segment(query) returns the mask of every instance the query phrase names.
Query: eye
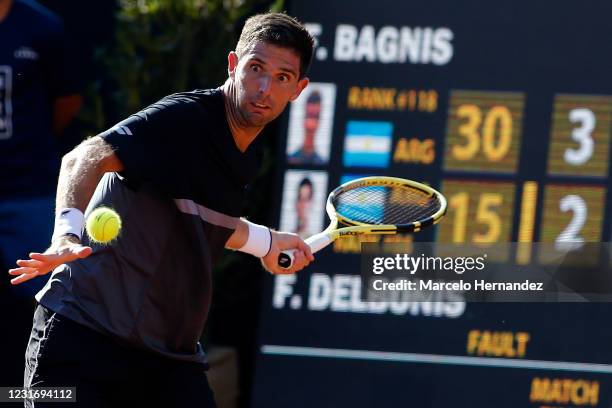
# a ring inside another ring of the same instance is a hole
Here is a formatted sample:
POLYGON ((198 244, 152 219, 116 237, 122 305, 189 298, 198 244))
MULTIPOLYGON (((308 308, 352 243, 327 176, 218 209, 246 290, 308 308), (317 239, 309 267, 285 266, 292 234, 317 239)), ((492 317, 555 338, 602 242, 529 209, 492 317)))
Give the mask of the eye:
POLYGON ((251 66, 251 70, 256 73, 261 71, 262 67, 258 64, 252 64, 251 66))
POLYGON ((289 80, 289 76, 284 74, 282 74, 278 76, 279 81, 282 82, 288 82, 289 80))

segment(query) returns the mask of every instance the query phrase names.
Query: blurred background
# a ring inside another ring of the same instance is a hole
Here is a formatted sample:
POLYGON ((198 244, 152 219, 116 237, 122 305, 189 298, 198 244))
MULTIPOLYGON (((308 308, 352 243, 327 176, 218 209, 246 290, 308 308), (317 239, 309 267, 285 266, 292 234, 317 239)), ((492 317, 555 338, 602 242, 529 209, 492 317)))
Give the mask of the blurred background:
MULTIPOLYGON (((39 0, 39 4, 61 17, 65 31, 50 50, 53 105, 60 113, 47 132, 55 150, 61 153, 171 92, 220 86, 226 78, 226 59, 247 16, 269 10, 286 10, 304 22, 318 41, 308 88, 265 133, 265 161, 244 212, 251 220, 308 237, 326 227, 325 198, 337 184, 365 175, 388 175, 423 181, 444 192, 449 202, 448 215, 439 226, 415 235, 343 239, 318 255, 315 263, 297 276, 271 276, 263 272, 256 258, 227 252, 215 271, 213 308, 202 340, 211 360, 210 380, 220 407, 492 407, 608 407, 612 405, 612 305, 606 302, 474 303, 457 298, 422 299, 415 295, 373 304, 360 301, 360 242, 476 244, 496 254, 491 263, 545 269, 551 260, 530 243, 546 243, 562 259, 570 253, 585 260, 594 255, 584 250, 591 243, 610 242, 610 134, 612 130, 612 55, 610 51, 612 3, 601 0, 585 2, 534 1, 434 0, 427 2, 368 1, 144 0, 39 0), (510 242, 525 243, 520 247, 503 246, 510 242)), ((19 253, 18 240, 26 243, 27 251, 45 249, 53 217, 48 201, 55 183, 54 165, 38 167, 41 147, 51 149, 47 143, 9 144, 0 161, 0 263, 6 271, 19 253), (20 239, 25 201, 29 212, 41 218, 20 239), (35 172, 41 177, 10 186, 10 175, 35 172)), ((21 385, 24 351, 34 306, 32 296, 44 281, 13 289, 4 278, 0 296, 4 332, 1 344, 0 385, 21 385)), ((10 139, 8 70, 0 67, 0 142, 10 139)), ((591 268, 581 263, 585 273, 609 275, 609 256, 605 252, 591 268)), ((0 54, 13 43, 0 23, 0 54)), ((19 53, 27 61, 28 49, 19 53)))

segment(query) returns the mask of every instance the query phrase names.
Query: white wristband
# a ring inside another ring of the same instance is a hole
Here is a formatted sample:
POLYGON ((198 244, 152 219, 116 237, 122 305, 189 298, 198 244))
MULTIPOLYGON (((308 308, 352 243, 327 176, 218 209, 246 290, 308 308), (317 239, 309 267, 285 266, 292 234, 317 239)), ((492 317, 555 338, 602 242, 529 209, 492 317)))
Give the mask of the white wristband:
POLYGON ((65 235, 70 234, 76 235, 80 239, 82 238, 84 225, 85 221, 83 212, 76 208, 65 208, 58 211, 56 215, 54 231, 52 238, 52 242, 58 238, 65 235))
POLYGON ((271 236, 271 231, 267 227, 253 223, 252 223, 244 219, 243 220, 248 225, 249 233, 246 243, 240 248, 238 250, 255 256, 260 258, 266 256, 270 250, 272 237, 271 236))

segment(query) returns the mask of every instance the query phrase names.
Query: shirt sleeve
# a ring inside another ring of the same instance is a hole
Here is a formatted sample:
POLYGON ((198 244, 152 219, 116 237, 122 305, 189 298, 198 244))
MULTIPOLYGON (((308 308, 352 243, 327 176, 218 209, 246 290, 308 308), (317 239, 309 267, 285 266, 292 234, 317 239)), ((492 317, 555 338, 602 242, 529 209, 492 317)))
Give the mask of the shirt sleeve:
POLYGON ((164 99, 123 120, 108 130, 99 135, 114 149, 115 153, 122 163, 124 168, 122 175, 130 181, 138 183, 149 182, 165 187, 169 187, 177 174, 181 158, 180 150, 184 147, 186 135, 190 134, 189 126, 192 110, 189 102, 175 101, 164 99))

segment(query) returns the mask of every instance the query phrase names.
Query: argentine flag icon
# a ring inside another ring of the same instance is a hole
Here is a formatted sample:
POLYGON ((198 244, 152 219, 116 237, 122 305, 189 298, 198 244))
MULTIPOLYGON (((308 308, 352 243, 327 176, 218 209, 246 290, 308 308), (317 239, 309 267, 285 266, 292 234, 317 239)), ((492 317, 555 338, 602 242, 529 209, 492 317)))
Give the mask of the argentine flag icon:
POLYGON ((393 127, 392 122, 366 121, 348 121, 347 123, 343 159, 344 166, 351 167, 374 167, 383 168, 388 166, 390 162, 393 127))

